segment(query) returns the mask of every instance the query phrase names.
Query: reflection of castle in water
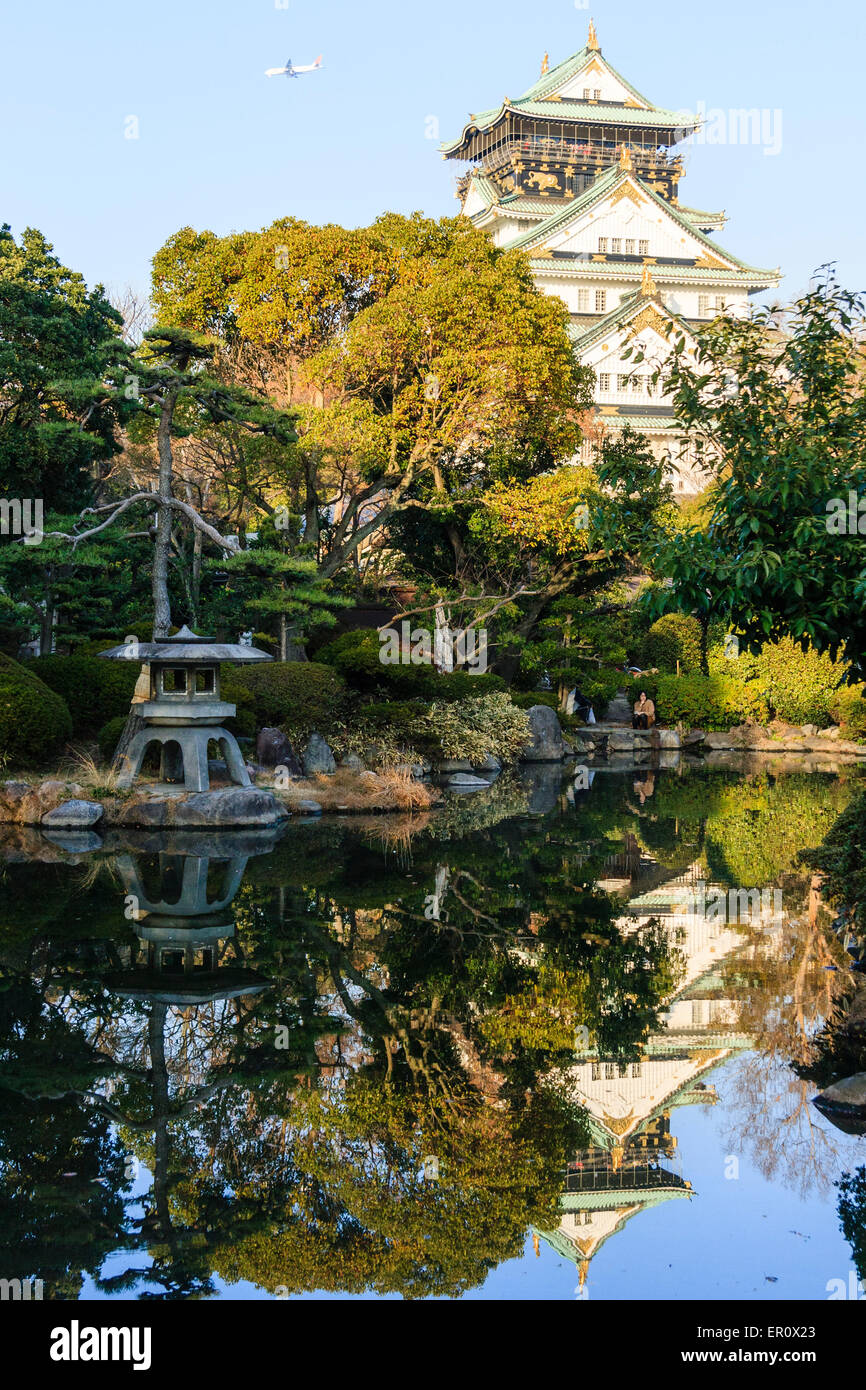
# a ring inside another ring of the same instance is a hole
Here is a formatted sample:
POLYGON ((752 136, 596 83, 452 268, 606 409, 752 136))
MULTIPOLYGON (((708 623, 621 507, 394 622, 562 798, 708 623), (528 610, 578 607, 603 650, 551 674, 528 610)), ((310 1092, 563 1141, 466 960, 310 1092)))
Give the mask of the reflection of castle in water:
POLYGON ((671 946, 681 951, 686 975, 668 1005, 663 1030, 648 1037, 641 1060, 627 1064, 606 1060, 588 1049, 578 1052, 571 1072, 575 1096, 588 1113, 591 1147, 578 1152, 566 1170, 559 1228, 539 1233, 553 1248, 578 1266, 581 1288, 586 1281, 590 1261, 606 1241, 638 1213, 662 1202, 693 1195, 690 1183, 682 1175, 670 1119, 677 1107, 716 1104, 717 1094, 706 1078, 722 1061, 751 1045, 751 1038, 737 1028, 738 1001, 727 997, 718 965, 745 945, 742 930, 694 909, 702 881, 697 863, 667 882, 660 867, 642 856, 639 864, 610 865, 617 871, 635 872, 635 877, 602 882, 607 891, 629 891, 629 910, 638 920, 621 922, 623 930, 636 930, 653 916, 664 924, 671 946))
POLYGON ((108 982, 113 990, 122 995, 147 998, 164 1005, 187 1006, 259 993, 269 985, 267 979, 243 964, 235 945, 236 924, 231 905, 240 887, 249 856, 270 850, 271 843, 259 836, 222 832, 218 836, 178 835, 166 844, 146 842, 117 856, 115 863, 126 890, 126 910, 138 940, 120 949, 122 969, 108 982))

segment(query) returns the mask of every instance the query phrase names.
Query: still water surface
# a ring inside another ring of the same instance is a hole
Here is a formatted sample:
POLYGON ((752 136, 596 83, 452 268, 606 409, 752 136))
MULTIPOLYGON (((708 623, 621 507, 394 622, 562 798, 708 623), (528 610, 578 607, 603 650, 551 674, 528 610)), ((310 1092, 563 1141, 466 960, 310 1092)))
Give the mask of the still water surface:
POLYGON ((0 1265, 0 1277, 43 1279, 45 1298, 459 1297, 492 1299, 826 1299, 833 1290, 857 1291, 855 1261, 840 1227, 838 1180, 866 1163, 866 1139, 840 1132, 810 1102, 831 1063, 819 1033, 849 981, 846 957, 796 855, 821 839, 860 784, 856 773, 766 775, 690 769, 642 773, 597 772, 588 791, 539 769, 423 818, 291 823, 280 833, 122 837, 76 855, 33 832, 9 831, 0 846, 0 1265))

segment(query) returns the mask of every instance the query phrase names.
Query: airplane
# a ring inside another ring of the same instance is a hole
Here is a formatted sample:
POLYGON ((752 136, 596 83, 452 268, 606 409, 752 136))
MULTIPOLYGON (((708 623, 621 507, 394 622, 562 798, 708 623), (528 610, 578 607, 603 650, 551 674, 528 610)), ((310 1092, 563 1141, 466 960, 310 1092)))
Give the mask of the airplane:
POLYGON ((319 55, 313 64, 294 67, 290 58, 284 67, 280 68, 273 68, 266 70, 265 75, 271 77, 284 75, 288 77, 297 77, 302 73, 310 72, 318 70, 322 67, 322 55, 319 55))

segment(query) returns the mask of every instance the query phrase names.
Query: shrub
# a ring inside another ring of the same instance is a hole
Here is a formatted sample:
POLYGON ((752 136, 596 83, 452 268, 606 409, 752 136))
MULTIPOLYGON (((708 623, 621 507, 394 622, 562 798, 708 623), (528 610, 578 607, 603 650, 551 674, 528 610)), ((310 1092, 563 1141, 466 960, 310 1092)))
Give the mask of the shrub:
POLYGON ((236 668, 224 664, 221 669, 220 682, 220 693, 221 699, 236 706, 236 714, 224 721, 225 727, 240 737, 255 737, 257 730, 255 695, 248 687, 236 677, 236 668))
POLYGON ((642 664, 648 667, 657 667, 662 670, 675 672, 679 660, 681 673, 699 672, 701 664, 701 626, 696 618, 680 613, 672 613, 660 617, 649 629, 640 647, 642 664))
POLYGON ((72 721, 65 701, 29 669, 0 653, 0 755, 14 763, 30 760, 42 761, 56 751, 72 735, 72 721))
POLYGON ((97 739, 99 753, 104 762, 109 762, 112 758, 126 723, 126 715, 117 715, 105 723, 98 732, 97 739))
POLYGON ((252 699, 253 722, 256 728, 267 726, 281 727, 293 740, 303 739, 315 728, 325 735, 331 726, 339 722, 347 707, 346 685, 341 675, 330 666, 311 662, 277 662, 224 667, 222 689, 227 699, 235 699, 235 691, 245 690, 252 699))
POLYGON ((793 639, 786 637, 777 642, 765 644, 757 655, 745 654, 736 661, 737 675, 741 673, 748 683, 757 685, 764 700, 775 717, 793 724, 813 723, 823 727, 830 723, 832 703, 846 675, 847 667, 843 661, 834 661, 829 655, 810 648, 804 650, 793 639))
POLYGON ((847 737, 855 739, 866 735, 866 688, 862 684, 840 687, 833 695, 830 705, 830 713, 847 737))
POLYGON ((113 661, 93 656, 42 656, 31 663, 32 670, 49 688, 62 697, 67 704, 76 736, 93 733, 114 717, 128 714, 133 691, 141 669, 137 662, 113 661))
POLYGON ((612 670, 600 667, 579 676, 576 683, 578 688, 590 701, 597 718, 602 715, 607 705, 624 685, 627 678, 623 671, 612 670))
POLYGON ((509 694, 512 705, 523 710, 527 710, 538 704, 546 705, 559 712, 559 697, 547 691, 521 692, 510 691, 509 694))
POLYGON ((751 719, 760 724, 768 722, 768 710, 759 690, 742 681, 720 675, 703 676, 700 672, 681 676, 666 674, 636 678, 628 686, 629 699, 633 704, 642 689, 655 701, 657 720, 670 726, 682 722, 686 727, 708 730, 725 730, 751 719))
POLYGON ((529 741, 529 718, 525 711, 515 707, 507 694, 497 692, 480 698, 453 702, 434 702, 427 713, 425 723, 435 737, 443 756, 447 758, 464 758, 476 764, 489 755, 507 759, 514 757, 529 741))
POLYGON ((424 698, 444 701, 471 698, 505 690, 505 683, 500 676, 487 672, 474 674, 466 669, 442 674, 429 664, 385 664, 380 659, 381 645, 377 631, 366 629, 342 634, 315 653, 318 660, 334 667, 353 688, 363 693, 388 695, 397 698, 424 698))

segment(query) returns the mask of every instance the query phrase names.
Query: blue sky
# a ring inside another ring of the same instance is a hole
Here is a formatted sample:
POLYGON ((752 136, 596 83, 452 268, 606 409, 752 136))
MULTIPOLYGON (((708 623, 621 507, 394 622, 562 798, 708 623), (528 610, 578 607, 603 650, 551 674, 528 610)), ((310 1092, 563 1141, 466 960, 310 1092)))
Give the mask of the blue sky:
MULTIPOLYGON (((148 289, 150 258, 166 237, 185 223, 221 232, 264 225, 282 215, 361 226, 385 210, 454 213, 453 180, 459 166, 443 162, 427 132, 434 116, 442 139, 458 135, 468 114, 517 96, 537 78, 545 49, 555 63, 584 45, 590 11, 569 0, 442 0, 412 5, 403 0, 317 0, 152 0, 136 5, 115 0, 44 0, 6 10, 0 59, 0 215, 18 233, 29 224, 44 231, 62 259, 94 282, 148 289), (321 51, 325 68, 297 81, 264 78, 264 69, 284 61, 309 62, 321 51), (138 139, 124 138, 129 116, 138 117, 138 139)), ((866 140, 862 64, 866 19, 855 1, 731 0, 723 7, 696 7, 672 0, 590 0, 604 54, 646 97, 668 108, 756 108, 782 112, 782 150, 769 157, 759 145, 709 145, 691 150, 680 198, 692 207, 726 209, 730 221, 719 242, 753 265, 783 268, 782 295, 799 292, 817 265, 834 259, 845 285, 866 287, 862 153, 866 140)))

